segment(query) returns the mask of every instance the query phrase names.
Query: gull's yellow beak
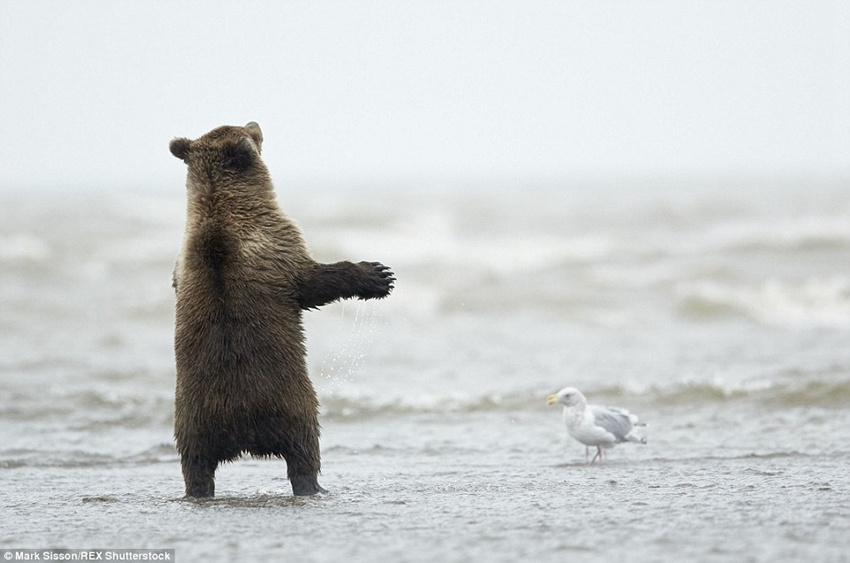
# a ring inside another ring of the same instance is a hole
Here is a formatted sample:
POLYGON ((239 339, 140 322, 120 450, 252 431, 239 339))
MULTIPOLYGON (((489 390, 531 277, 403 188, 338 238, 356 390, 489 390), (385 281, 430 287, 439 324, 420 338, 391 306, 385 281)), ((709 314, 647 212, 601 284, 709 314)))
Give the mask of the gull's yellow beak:
POLYGON ((558 397, 554 394, 547 396, 547 405, 551 405, 557 402, 558 402, 558 397))

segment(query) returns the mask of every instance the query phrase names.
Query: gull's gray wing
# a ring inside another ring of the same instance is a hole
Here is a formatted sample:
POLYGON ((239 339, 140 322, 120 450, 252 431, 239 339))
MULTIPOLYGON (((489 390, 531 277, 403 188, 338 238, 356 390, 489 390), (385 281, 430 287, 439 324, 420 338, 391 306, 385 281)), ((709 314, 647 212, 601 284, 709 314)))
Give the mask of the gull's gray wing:
POLYGON ((603 428, 615 436, 618 442, 632 441, 627 437, 633 428, 632 420, 628 414, 623 414, 622 409, 614 409, 598 405, 589 405, 588 408, 593 416, 595 424, 603 428))

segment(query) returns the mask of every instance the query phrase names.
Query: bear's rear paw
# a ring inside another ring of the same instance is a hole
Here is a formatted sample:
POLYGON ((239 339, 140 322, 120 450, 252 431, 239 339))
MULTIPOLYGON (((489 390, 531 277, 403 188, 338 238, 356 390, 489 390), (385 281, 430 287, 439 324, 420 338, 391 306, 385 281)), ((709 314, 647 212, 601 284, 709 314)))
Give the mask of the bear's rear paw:
POLYGON ((390 294, 393 288, 395 279, 394 275, 390 268, 378 262, 360 262, 359 264, 365 275, 362 284, 358 289, 357 296, 361 299, 383 298, 390 294))
POLYGON ((300 476, 295 476, 290 478, 294 496, 309 496, 317 494, 325 494, 328 492, 318 484, 316 475, 304 475, 300 476))

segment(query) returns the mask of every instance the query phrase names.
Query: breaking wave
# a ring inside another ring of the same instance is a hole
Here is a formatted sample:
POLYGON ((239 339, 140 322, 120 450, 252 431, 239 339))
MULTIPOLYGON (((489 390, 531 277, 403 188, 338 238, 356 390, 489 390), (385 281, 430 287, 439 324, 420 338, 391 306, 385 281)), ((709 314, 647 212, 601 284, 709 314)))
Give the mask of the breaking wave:
MULTIPOLYGON (((642 389, 628 389, 622 386, 592 387, 583 390, 593 403, 628 404, 643 408, 670 408, 740 401, 753 403, 769 409, 800 407, 814 407, 830 409, 840 409, 850 407, 850 367, 842 372, 834 374, 834 379, 772 382, 763 380, 742 383, 698 382, 681 382, 667 386, 652 385, 642 389)), ((364 397, 356 399, 327 397, 322 399, 322 415, 338 422, 347 420, 356 421, 376 418, 426 414, 457 414, 477 412, 539 411, 545 409, 545 392, 529 391, 513 395, 449 396, 437 396, 384 398, 364 397)))
POLYGON ((804 326, 845 327, 850 326, 850 278, 843 276, 833 276, 824 278, 812 278, 797 282, 785 280, 771 279, 758 284, 740 284, 706 281, 680 285, 678 289, 678 308, 683 317, 698 320, 740 316, 768 326, 804 326))

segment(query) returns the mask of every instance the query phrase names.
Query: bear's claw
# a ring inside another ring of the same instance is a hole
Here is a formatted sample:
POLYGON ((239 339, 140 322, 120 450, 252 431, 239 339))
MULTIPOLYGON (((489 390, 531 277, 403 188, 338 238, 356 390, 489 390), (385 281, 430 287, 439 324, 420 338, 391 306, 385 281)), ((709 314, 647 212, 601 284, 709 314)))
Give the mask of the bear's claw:
POLYGON ((358 293, 358 297, 362 300, 376 298, 382 298, 388 296, 391 292, 394 286, 396 279, 390 268, 379 262, 361 262, 360 264, 366 271, 368 277, 365 281, 364 285, 358 293))

